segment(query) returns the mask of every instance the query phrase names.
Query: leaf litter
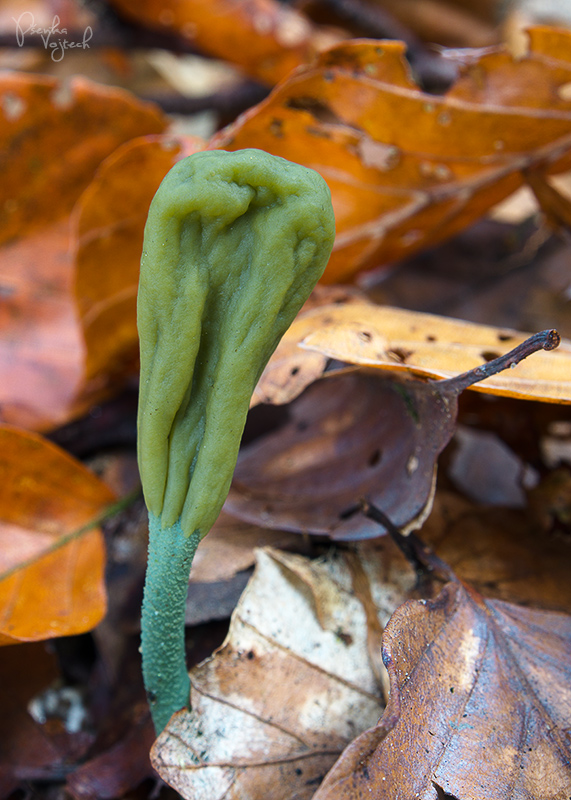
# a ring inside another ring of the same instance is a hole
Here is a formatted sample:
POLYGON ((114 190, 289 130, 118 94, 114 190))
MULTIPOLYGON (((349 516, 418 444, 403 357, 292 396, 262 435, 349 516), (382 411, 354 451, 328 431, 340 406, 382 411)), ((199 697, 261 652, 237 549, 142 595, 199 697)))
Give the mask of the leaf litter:
MULTIPOLYGON (((348 742, 379 717, 383 706, 377 677, 368 655, 366 610, 352 591, 352 574, 345 556, 333 553, 316 561, 268 549, 258 551, 256 570, 232 617, 228 638, 213 657, 191 671, 191 710, 175 714, 153 748, 152 761, 161 776, 187 799, 243 798, 264 799, 311 798, 319 782, 348 742)), ((415 577, 407 565, 378 551, 373 557, 361 557, 380 624, 384 625, 393 611, 411 588, 415 577)))

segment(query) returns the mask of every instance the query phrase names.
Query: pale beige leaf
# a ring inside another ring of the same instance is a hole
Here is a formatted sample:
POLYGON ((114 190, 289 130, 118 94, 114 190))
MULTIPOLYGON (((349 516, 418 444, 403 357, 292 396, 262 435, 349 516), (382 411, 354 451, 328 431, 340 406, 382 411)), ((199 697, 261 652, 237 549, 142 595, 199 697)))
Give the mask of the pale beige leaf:
POLYGON ((357 570, 369 588, 356 594, 374 599, 379 624, 385 624, 395 607, 404 599, 414 580, 411 572, 381 547, 354 558, 351 567, 345 558, 334 554, 318 562, 268 549, 258 551, 258 567, 234 613, 226 642, 214 656, 191 671, 191 710, 176 713, 152 750, 153 764, 161 776, 187 800, 307 800, 346 744, 380 716, 383 706, 375 668, 368 655, 367 601, 361 602, 351 588, 357 570))

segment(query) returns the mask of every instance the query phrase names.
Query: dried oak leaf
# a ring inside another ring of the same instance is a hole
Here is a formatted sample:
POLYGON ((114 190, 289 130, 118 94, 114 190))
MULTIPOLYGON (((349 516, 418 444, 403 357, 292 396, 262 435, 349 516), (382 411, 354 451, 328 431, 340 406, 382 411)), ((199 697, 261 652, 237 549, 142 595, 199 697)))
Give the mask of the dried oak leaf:
MULTIPOLYGON (((530 335, 509 329, 492 327, 450 318, 392 307, 355 303, 342 306, 326 306, 308 313, 301 324, 295 322, 287 335, 289 343, 297 338, 302 348, 349 363, 404 371, 428 377, 447 378, 483 365, 504 354, 524 341, 530 335)), ((515 366, 512 370, 488 377, 470 387, 478 392, 571 404, 571 342, 563 339, 555 353, 539 353, 515 366)))
POLYGON ((138 369, 138 336, 136 322, 136 301, 144 228, 150 203, 163 178, 177 161, 205 147, 207 143, 197 137, 179 137, 163 135, 136 138, 119 147, 100 167, 73 210, 72 242, 75 271, 74 289, 85 346, 85 380, 100 384, 123 378, 138 369))
MULTIPOLYGON (((318 170, 330 185, 336 217, 337 239, 323 280, 332 283, 350 279, 357 271, 395 261, 448 238, 473 222, 525 183, 524 170, 534 167, 550 173, 569 169, 571 144, 571 102, 566 89, 571 81, 571 63, 548 55, 549 32, 531 30, 529 53, 516 59, 501 47, 487 50, 465 67, 457 83, 443 96, 425 95, 411 77, 404 56, 404 44, 397 42, 358 40, 340 44, 321 54, 315 62, 292 73, 261 103, 241 116, 235 123, 213 137, 209 146, 233 150, 253 146, 318 170)), ((571 47, 571 32, 553 31, 554 41, 564 37, 571 47)))
POLYGON ((187 0, 183 3, 173 0, 112 0, 112 5, 130 20, 161 31, 179 34, 209 55, 232 62, 247 74, 268 84, 273 84, 286 76, 299 65, 312 60, 318 51, 340 39, 340 34, 318 27, 299 11, 274 0, 242 0, 238 3, 233 0, 187 0))
POLYGON ((347 748, 314 796, 314 800, 360 800, 366 798, 420 797, 433 800, 447 796, 471 800, 566 800, 571 794, 571 697, 569 691, 571 652, 571 616, 531 609, 495 600, 487 600, 465 584, 451 582, 434 601, 408 601, 395 612, 384 634, 383 657, 391 682, 390 701, 379 724, 360 736, 347 748))
POLYGON ((164 117, 153 106, 139 101, 122 90, 98 86, 78 77, 66 84, 52 78, 5 73, 0 79, 0 107, 3 117, 0 133, 3 179, 0 189, 0 243, 2 250, 1 292, 2 296, 2 336, 0 342, 0 401, 3 421, 37 429, 52 427, 87 409, 90 400, 82 395, 83 347, 72 296, 72 260, 70 256, 69 217, 75 202, 91 180, 98 165, 120 145, 135 136, 160 132, 167 125, 164 117))
MULTIPOLYGON (((227 641, 212 657, 191 671, 191 711, 177 712, 159 737, 150 756, 161 777, 190 800, 308 800, 342 748, 379 715, 382 708, 375 671, 368 657, 367 611, 352 590, 353 572, 343 556, 330 555, 318 562, 268 549, 259 551, 256 571, 233 615, 227 641)), ((385 562, 378 555, 360 563, 360 573, 368 575, 368 595, 374 598, 377 622, 382 625, 411 588, 415 577, 395 561, 385 562)))
POLYGON ((113 493, 91 472, 69 455, 38 435, 0 425, 0 645, 71 635, 90 630, 102 619, 106 608, 104 577, 105 554, 102 533, 97 526, 88 527, 115 499, 113 493))

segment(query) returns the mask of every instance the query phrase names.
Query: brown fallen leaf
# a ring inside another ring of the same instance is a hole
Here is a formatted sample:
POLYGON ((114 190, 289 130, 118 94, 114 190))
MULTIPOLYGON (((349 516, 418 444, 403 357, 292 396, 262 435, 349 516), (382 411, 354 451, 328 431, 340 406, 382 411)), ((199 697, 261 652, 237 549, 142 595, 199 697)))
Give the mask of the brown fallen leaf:
POLYGON ((282 549, 299 549, 299 537, 290 532, 272 530, 247 523, 222 512, 207 536, 200 543, 193 561, 186 606, 185 620, 187 625, 195 625, 215 620, 228 619, 235 607, 246 586, 256 559, 256 548, 265 547, 278 547, 282 549))
MULTIPOLYGON (((343 556, 333 554, 316 562, 268 549, 258 551, 258 567, 234 614, 226 642, 212 657, 191 671, 191 710, 176 713, 152 749, 152 761, 160 776, 188 800, 211 800, 215 797, 236 800, 308 800, 343 746, 379 716, 382 706, 375 672, 368 658, 366 610, 352 592, 352 574, 343 556)), ((378 554, 360 567, 368 575, 379 621, 383 625, 410 588, 414 579, 411 570, 398 561, 386 561, 378 554), (384 573, 384 582, 377 580, 384 573)))
MULTIPOLYGON (((529 338, 508 353, 445 381, 423 382, 370 371, 327 376, 312 385, 288 407, 289 419, 284 425, 241 449, 225 508, 227 512, 247 521, 275 528, 328 535, 337 540, 376 538, 380 529, 361 513, 364 500, 380 509, 405 534, 419 527, 429 514, 433 497, 437 458, 450 439, 455 429, 458 395, 474 382, 518 363, 539 348, 552 349, 560 341, 556 331, 545 331, 529 338)), ((366 341, 374 339, 368 325, 363 332, 366 341)))
POLYGON ((571 616, 530 609, 494 600, 487 600, 465 584, 448 584, 435 600, 407 602, 396 611, 384 634, 383 656, 391 679, 391 698, 380 724, 360 736, 347 748, 314 796, 314 800, 359 800, 367 798, 423 797, 432 800, 448 796, 465 800, 563 800, 571 794, 570 744, 571 702, 569 691, 571 652, 571 616))
POLYGON ((114 494, 85 467, 63 451, 39 436, 5 426, 0 427, 0 645, 71 635, 90 630, 99 622, 105 613, 106 599, 103 573, 105 561, 103 537, 99 528, 89 526, 115 499, 114 494))
MULTIPOLYGON (((531 30, 529 53, 516 59, 501 47, 486 50, 465 66, 457 83, 443 97, 423 93, 411 78, 402 42, 358 40, 342 43, 321 54, 315 62, 290 74, 266 99, 212 139, 210 146, 233 150, 254 146, 313 168, 325 177, 331 189, 336 218, 337 238, 323 281, 332 283, 350 279, 357 271, 396 261, 458 233, 524 184, 523 171, 533 166, 547 173, 569 169, 571 104, 563 88, 571 82, 571 64, 546 55, 549 32, 542 31, 543 40, 531 30)), ((566 37, 569 48, 570 32, 554 31, 554 41, 566 37)))
POLYGON ((453 434, 455 423, 454 401, 448 407, 428 384, 364 372, 328 377, 314 383, 288 407, 289 419, 285 425, 242 448, 225 508, 229 513, 247 521, 270 527, 329 535, 336 539, 357 539, 378 537, 380 528, 360 513, 360 500, 365 497, 383 509, 399 527, 410 530, 419 526, 429 513, 434 485, 436 459, 453 434))
POLYGON ((494 598, 556 611, 571 613, 571 584, 568 578, 571 567, 571 544, 567 537, 540 530, 537 519, 542 509, 538 488, 531 493, 536 501, 524 510, 484 508, 452 492, 437 488, 431 515, 422 528, 421 538, 434 549, 462 580, 467 582, 478 591, 494 598))
POLYGON ((142 103, 124 91, 95 85, 79 78, 63 84, 52 78, 5 73, 0 79, 0 104, 4 113, 4 122, 0 130, 0 149, 4 154, 3 168, 4 178, 0 192, 0 243, 2 247, 2 336, 0 340, 0 399, 2 421, 37 429, 54 427, 87 410, 94 397, 80 396, 83 366, 83 347, 72 296, 72 261, 70 257, 69 216, 75 202, 91 180, 98 165, 120 145, 132 137, 147 133, 159 133, 167 123, 156 107, 142 103))
POLYGON ((136 299, 144 228, 150 203, 164 176, 177 161, 205 147, 207 143, 197 137, 164 136, 139 137, 118 148, 101 166, 92 181, 75 206, 72 226, 74 270, 74 289, 85 345, 85 380, 99 385, 123 379, 138 369, 138 336, 136 324, 136 299))
POLYGON ((193 561, 190 583, 213 583, 227 580, 254 565, 256 548, 267 547, 279 548, 283 550, 294 546, 299 547, 299 538, 284 531, 279 532, 238 520, 223 511, 208 534, 200 543, 193 561))
MULTIPOLYGON (((482 325, 425 313, 369 304, 352 304, 338 307, 328 306, 308 313, 304 319, 304 327, 294 325, 287 336, 293 339, 298 333, 302 336, 311 325, 314 329, 300 340, 301 347, 349 363, 405 371, 429 377, 448 378, 486 363, 506 353, 530 336, 514 330, 482 325)), ((479 392, 571 404, 571 342, 563 340, 555 353, 538 353, 531 359, 523 361, 508 372, 493 375, 469 387, 479 392)))

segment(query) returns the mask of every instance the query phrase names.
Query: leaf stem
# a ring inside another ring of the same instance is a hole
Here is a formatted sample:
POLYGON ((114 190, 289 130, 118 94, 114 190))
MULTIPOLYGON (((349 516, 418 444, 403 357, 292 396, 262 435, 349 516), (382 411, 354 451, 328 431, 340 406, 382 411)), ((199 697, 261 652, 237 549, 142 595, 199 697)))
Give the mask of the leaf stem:
POLYGON ((190 682, 186 665, 185 642, 185 613, 190 569, 200 538, 198 531, 189 536, 184 534, 178 521, 173 526, 162 528, 161 519, 149 512, 149 551, 141 621, 143 676, 152 717, 157 734, 165 728, 172 714, 189 704, 190 682))
POLYGON ((533 335, 507 353, 469 371, 448 379, 436 382, 439 392, 443 390, 453 392, 459 395, 462 391, 473 384, 492 376, 504 370, 515 366, 530 355, 540 350, 552 350, 558 347, 561 341, 561 337, 557 330, 552 329, 539 332, 533 335))

